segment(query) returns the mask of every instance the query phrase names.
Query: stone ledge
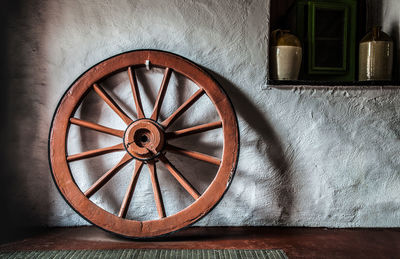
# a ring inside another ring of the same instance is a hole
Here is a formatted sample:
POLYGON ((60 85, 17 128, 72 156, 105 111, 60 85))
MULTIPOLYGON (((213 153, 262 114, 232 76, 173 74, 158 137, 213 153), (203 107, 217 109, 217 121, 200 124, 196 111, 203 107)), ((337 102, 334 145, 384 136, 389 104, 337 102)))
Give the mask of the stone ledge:
POLYGON ((400 90, 400 81, 353 81, 349 82, 331 81, 319 81, 297 80, 268 80, 262 87, 263 90, 268 90, 273 88, 280 89, 292 89, 296 88, 309 89, 319 89, 352 90, 382 90, 386 89, 391 90, 400 90))

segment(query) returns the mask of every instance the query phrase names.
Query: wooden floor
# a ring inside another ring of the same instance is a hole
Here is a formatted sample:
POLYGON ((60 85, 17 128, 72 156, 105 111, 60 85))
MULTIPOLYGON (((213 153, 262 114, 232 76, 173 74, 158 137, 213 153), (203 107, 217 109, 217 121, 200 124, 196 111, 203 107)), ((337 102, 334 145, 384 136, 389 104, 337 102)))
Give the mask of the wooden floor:
POLYGON ((19 241, 0 245, 0 251, 13 250, 19 250, 90 249, 120 249, 124 248, 159 249, 283 249, 290 258, 400 258, 400 229, 334 229, 312 228, 279 228, 257 227, 212 227, 204 228, 196 227, 188 228, 163 238, 150 240, 129 240, 115 236, 93 227, 81 227, 77 228, 52 228, 19 241))

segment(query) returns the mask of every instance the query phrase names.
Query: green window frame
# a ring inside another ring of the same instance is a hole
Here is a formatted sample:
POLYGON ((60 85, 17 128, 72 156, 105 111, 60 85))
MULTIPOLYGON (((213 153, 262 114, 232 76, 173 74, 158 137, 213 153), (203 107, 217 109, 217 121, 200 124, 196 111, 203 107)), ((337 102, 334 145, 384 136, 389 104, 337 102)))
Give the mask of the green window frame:
POLYGON ((314 80, 341 81, 355 81, 356 72, 356 39, 357 25, 356 14, 357 0, 298 0, 297 5, 297 33, 303 44, 303 48, 305 52, 301 74, 301 79, 314 80), (343 11, 343 33, 340 39, 343 40, 342 63, 338 66, 322 66, 317 64, 316 42, 323 39, 318 39, 316 32, 317 14, 318 10, 343 11))

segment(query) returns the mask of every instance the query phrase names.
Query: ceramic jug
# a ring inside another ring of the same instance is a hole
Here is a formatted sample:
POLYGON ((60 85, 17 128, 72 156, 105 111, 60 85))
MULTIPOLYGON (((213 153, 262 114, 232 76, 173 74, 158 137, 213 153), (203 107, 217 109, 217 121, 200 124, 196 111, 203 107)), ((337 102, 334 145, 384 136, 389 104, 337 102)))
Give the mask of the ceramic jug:
POLYGON ((382 80, 392 80, 393 56, 393 41, 390 36, 382 31, 380 26, 374 26, 370 32, 361 40, 359 50, 359 81, 382 80))
POLYGON ((272 32, 271 39, 270 59, 271 63, 271 78, 275 80, 297 80, 298 78, 301 65, 302 57, 302 49, 300 41, 297 37, 286 30, 279 30, 279 29, 272 32))

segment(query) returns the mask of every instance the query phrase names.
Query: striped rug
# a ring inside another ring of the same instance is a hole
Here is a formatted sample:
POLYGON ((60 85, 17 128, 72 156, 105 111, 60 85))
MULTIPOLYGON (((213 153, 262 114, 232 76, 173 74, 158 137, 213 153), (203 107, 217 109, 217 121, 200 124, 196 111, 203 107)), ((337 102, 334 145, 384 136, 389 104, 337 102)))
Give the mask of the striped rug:
POLYGON ((282 250, 189 250, 145 249, 136 250, 132 249, 122 249, 120 250, 75 250, 29 251, 0 252, 0 258, 69 258, 77 259, 102 258, 135 258, 158 259, 170 258, 189 259, 235 259, 250 259, 254 258, 259 259, 275 259, 288 258, 282 250))

